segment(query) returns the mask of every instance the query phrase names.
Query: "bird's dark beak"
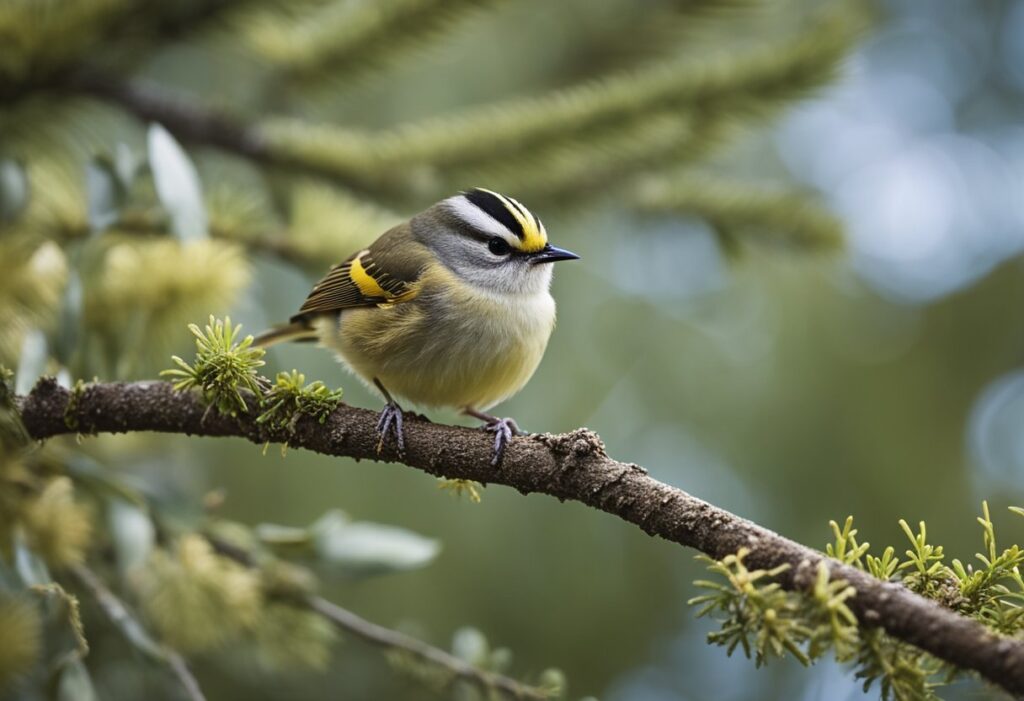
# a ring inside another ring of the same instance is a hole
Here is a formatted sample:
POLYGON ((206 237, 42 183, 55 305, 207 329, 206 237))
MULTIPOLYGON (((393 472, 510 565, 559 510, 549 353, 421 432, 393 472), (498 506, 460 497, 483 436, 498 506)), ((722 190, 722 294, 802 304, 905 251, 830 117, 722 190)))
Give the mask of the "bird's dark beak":
POLYGON ((580 256, 570 251, 547 244, 544 248, 530 255, 530 261, 532 265, 568 260, 579 259, 580 256))

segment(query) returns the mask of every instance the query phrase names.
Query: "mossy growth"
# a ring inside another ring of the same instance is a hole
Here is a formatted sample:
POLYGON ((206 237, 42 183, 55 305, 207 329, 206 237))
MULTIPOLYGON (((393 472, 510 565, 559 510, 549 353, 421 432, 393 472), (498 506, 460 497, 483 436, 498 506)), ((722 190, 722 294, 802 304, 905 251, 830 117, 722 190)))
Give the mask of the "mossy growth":
POLYGON ((6 458, 16 454, 23 448, 32 442, 22 423, 14 402, 14 392, 10 384, 14 377, 14 372, 0 364, 0 467, 6 458))
POLYGON ((0 406, 10 405, 13 394, 11 390, 10 385, 14 378, 14 372, 0 363, 0 406))
POLYGON ((330 389, 321 381, 306 382, 306 376, 297 370, 278 373, 273 384, 258 371, 264 364, 264 349, 253 346, 254 338, 250 335, 239 341, 241 326, 232 325, 230 318, 218 319, 212 316, 203 331, 195 323, 188 326, 196 339, 197 353, 191 364, 177 356, 171 356, 177 368, 164 370, 160 375, 174 379, 174 389, 181 391, 199 389, 210 406, 225 414, 236 415, 249 412, 251 407, 245 395, 253 396, 256 400, 252 408, 257 409, 256 423, 293 436, 298 420, 304 416, 312 417, 323 425, 331 413, 341 404, 343 389, 330 389))
POLYGON ((481 503, 481 498, 480 490, 484 486, 477 481, 464 479, 456 479, 438 478, 438 488, 446 491, 454 497, 459 498, 466 497, 471 503, 481 503))
POLYGON ((61 568, 83 562, 94 533, 92 509, 76 499, 72 481, 67 476, 58 476, 48 480, 38 495, 26 503, 21 514, 21 521, 32 549, 37 553, 51 566, 61 568))
POLYGON ((0 638, 0 694, 7 691, 21 679, 26 678, 42 652, 42 620, 38 608, 28 597, 0 591, 0 631, 4 631, 0 638))
POLYGON ((172 358, 178 368, 163 371, 160 375, 175 378, 174 387, 178 390, 200 389, 210 406, 225 414, 235 415, 249 411, 243 392, 261 396, 268 381, 257 372, 265 363, 262 358, 266 352, 261 348, 253 347, 254 338, 250 335, 238 341, 242 326, 233 326, 229 316, 220 321, 211 315, 204 331, 195 324, 190 324, 188 328, 196 338, 197 353, 191 365, 176 355, 172 358))
POLYGON ((337 634, 333 625, 326 619, 313 612, 278 602, 269 602, 262 609, 257 624, 249 638, 255 646, 259 663, 270 671, 285 671, 297 669, 325 670, 330 662, 332 645, 336 642, 337 634))
POLYGON ((768 570, 749 570, 743 561, 750 551, 743 549, 718 561, 706 556, 699 557, 708 563, 708 569, 725 581, 697 580, 696 585, 710 592, 688 600, 690 605, 700 605, 697 616, 714 616, 723 622, 720 630, 709 634, 709 642, 725 646, 730 655, 738 646, 761 667, 772 657, 782 657, 788 653, 804 664, 809 664, 812 659, 834 645, 842 645, 843 655, 847 657, 852 628, 856 628, 856 619, 844 602, 853 594, 852 588, 840 581, 830 582, 825 563, 820 564, 812 596, 798 596, 784 590, 774 579, 789 568, 787 564, 768 570))
POLYGON ((71 430, 78 431, 80 427, 80 423, 77 414, 81 401, 87 387, 87 385, 83 380, 79 379, 75 383, 70 392, 70 395, 64 413, 64 424, 71 430))
MULTIPOLYGON (((937 699, 936 689, 967 673, 885 633, 883 629, 861 627, 845 602, 856 594, 854 589, 841 580, 830 580, 826 563, 820 563, 817 578, 810 593, 782 591, 776 579, 786 566, 770 570, 748 570, 743 561, 748 551, 742 550, 719 561, 700 555, 716 578, 695 583, 709 592, 689 600, 691 605, 699 605, 698 616, 712 615, 720 624, 719 630, 709 633, 709 642, 726 646, 730 655, 738 646, 760 666, 772 657, 790 655, 806 665, 831 650, 838 661, 851 663, 867 691, 877 681, 881 698, 908 701, 937 699)), ((1017 544, 999 550, 988 504, 983 502, 981 516, 976 520, 982 526, 984 551, 976 554, 977 564, 965 564, 958 559, 947 561, 943 547, 928 541, 926 524, 922 521, 915 532, 904 519, 899 522, 910 544, 902 561, 893 546, 887 546, 879 557, 870 553, 870 543, 859 542, 851 516, 841 526, 832 520, 833 542, 826 546, 827 556, 885 581, 895 581, 951 610, 977 620, 1000 635, 1019 636, 1024 632, 1024 580, 1019 571, 1024 552, 1017 544)), ((1024 517, 1024 508, 1011 507, 1010 511, 1024 517)))
POLYGON ((180 538, 171 550, 154 550, 147 567, 137 573, 134 583, 144 613, 163 640, 184 653, 196 653, 214 650, 236 640, 243 632, 252 630, 258 620, 263 603, 258 576, 255 572, 216 554, 204 538, 191 533, 180 538))
POLYGON ((323 424, 327 418, 340 404, 343 393, 341 389, 331 390, 320 380, 305 384, 305 375, 293 369, 290 373, 284 372, 278 373, 274 384, 261 400, 261 413, 256 422, 292 433, 298 419, 302 416, 311 416, 323 424))

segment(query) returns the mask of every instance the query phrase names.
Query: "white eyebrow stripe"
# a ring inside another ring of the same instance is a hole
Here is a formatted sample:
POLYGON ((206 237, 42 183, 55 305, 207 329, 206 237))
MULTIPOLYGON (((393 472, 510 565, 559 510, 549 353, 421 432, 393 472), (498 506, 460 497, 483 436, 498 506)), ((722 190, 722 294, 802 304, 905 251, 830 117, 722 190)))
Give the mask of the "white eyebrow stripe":
POLYGON ((475 205, 462 194, 448 199, 444 202, 457 217, 475 229, 482 231, 488 234, 501 237, 514 246, 518 247, 519 243, 518 237, 503 224, 486 212, 475 205))

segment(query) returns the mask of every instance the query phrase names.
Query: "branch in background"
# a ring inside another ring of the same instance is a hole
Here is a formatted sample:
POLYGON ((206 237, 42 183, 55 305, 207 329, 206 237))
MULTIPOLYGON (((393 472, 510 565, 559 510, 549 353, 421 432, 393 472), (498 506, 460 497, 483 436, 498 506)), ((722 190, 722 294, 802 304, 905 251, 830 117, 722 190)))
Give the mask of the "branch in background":
POLYGON ((79 584, 91 594, 110 621, 122 634, 129 643, 147 657, 168 667, 178 680, 191 701, 205 701, 205 696, 181 655, 175 651, 155 641, 145 629, 132 615, 116 595, 85 565, 73 565, 69 570, 79 584))
POLYGON ((211 105, 192 96, 170 91, 154 83, 126 80, 114 75, 84 70, 62 80, 59 88, 118 105, 143 121, 159 123, 184 142, 207 145, 242 156, 260 164, 283 167, 333 180, 354 189, 364 189, 363 179, 342 171, 330 164, 320 164, 317 159, 304 159, 303 155, 272 148, 261 128, 247 123, 229 110, 211 105))
MULTIPOLYGON (((369 621, 334 603, 316 595, 305 595, 299 598, 302 605, 325 619, 342 631, 353 635, 366 642, 390 652, 404 653, 417 661, 442 669, 450 675, 449 683, 460 679, 476 686, 485 694, 497 692, 511 699, 534 701, 544 701, 553 695, 541 688, 524 684, 508 676, 482 669, 452 654, 402 633, 369 621)), ((247 567, 256 566, 250 553, 210 533, 205 533, 204 537, 217 552, 247 567)))
POLYGON ((270 149, 279 156, 378 187, 387 187, 418 172, 423 180, 456 178, 468 169, 474 173, 510 157, 519 158, 576 148, 585 154, 593 149, 587 142, 668 112, 682 115, 713 107, 719 116, 736 119, 762 116, 830 81, 867 23, 863 5, 851 0, 817 16, 815 23, 787 42, 747 50, 736 56, 719 55, 697 60, 686 58, 654 63, 637 70, 615 72, 541 95, 498 102, 452 114, 424 119, 382 131, 366 131, 284 117, 271 117, 259 125, 270 149))
POLYGON ((213 146, 261 162, 273 161, 264 141, 254 129, 248 127, 234 115, 199 102, 187 96, 176 94, 152 84, 124 80, 116 76, 84 70, 69 77, 61 84, 63 88, 117 104, 144 121, 157 122, 184 140, 213 146))
POLYGON ((790 566, 777 579, 785 589, 807 591, 814 587, 819 563, 825 562, 832 580, 843 580, 856 589, 856 596, 847 602, 862 626, 880 627, 894 637, 914 645, 958 667, 973 670, 1015 695, 1024 695, 1024 642, 999 637, 977 622, 943 608, 897 584, 882 581, 648 476, 643 467, 611 460, 597 435, 584 428, 560 435, 542 434, 514 439, 497 469, 490 466, 493 440, 483 431, 435 424, 410 417, 405 426, 405 454, 401 458, 388 449, 377 455, 376 413, 344 405, 324 421, 302 416, 288 429, 258 423, 254 397, 248 413, 233 418, 209 410, 197 394, 174 391, 168 382, 96 383, 69 392, 50 378, 43 378, 29 395, 16 399, 27 430, 37 441, 63 434, 150 431, 201 436, 237 436, 259 444, 276 441, 327 455, 394 460, 434 475, 511 486, 523 493, 540 492, 562 499, 572 499, 617 516, 642 528, 645 532, 699 550, 718 560, 746 547, 745 561, 752 570, 790 566))
POLYGON ((6 56, 0 69, 0 97, 14 100, 44 88, 62 85, 65 77, 83 62, 113 45, 118 45, 119 59, 123 65, 137 65, 153 51, 150 42, 175 40, 198 32, 223 18, 227 12, 252 0, 188 0, 171 3, 152 3, 139 0, 107 0, 103 2, 64 2, 56 6, 43 3, 0 3, 0 26, 5 37, 13 37, 5 43, 6 56))
POLYGON ((640 173, 686 160, 687 150, 703 135, 692 115, 669 110, 646 115, 612 127, 588 131, 578 139, 568 140, 561 146, 522 150, 497 159, 459 169, 451 180, 450 190, 454 190, 469 183, 484 183, 500 192, 514 192, 534 206, 564 207, 571 202, 598 191, 606 191, 640 173))
POLYGON ((511 678, 483 670, 447 652, 399 632, 375 624, 321 597, 311 596, 305 600, 309 608, 330 621, 339 628, 373 645, 392 651, 397 651, 410 655, 415 659, 441 668, 452 674, 454 678, 464 680, 475 685, 486 694, 497 691, 512 699, 525 699, 541 701, 550 698, 549 694, 538 688, 525 685, 511 678))
POLYGON ((790 189, 761 187, 708 173, 688 173, 664 178, 651 177, 637 187, 633 196, 634 204, 643 211, 654 213, 693 215, 705 219, 727 246, 734 246, 741 242, 774 244, 800 251, 833 251, 842 247, 842 226, 836 217, 803 193, 790 189))
MULTIPOLYGON (((374 132, 286 117, 271 117, 251 124, 190 98, 171 95, 161 88, 117 77, 85 71, 67 78, 62 87, 113 103, 147 121, 157 121, 183 140, 207 144, 262 162, 326 176, 353 187, 406 195, 447 191, 473 180, 508 177, 507 159, 515 159, 520 170, 535 158, 540 165, 527 172, 548 172, 550 162, 568 159, 563 176, 547 176, 570 186, 592 158, 599 170, 608 157, 600 152, 622 150, 621 130, 648 132, 656 144, 642 154, 646 163, 667 151, 660 142, 682 127, 664 123, 674 115, 683 124, 683 138, 690 132, 685 116, 699 111, 726 121, 744 121, 765 115, 831 80, 867 22, 861 2, 850 0, 819 16, 813 25, 780 46, 770 44, 738 55, 656 62, 637 70, 615 72, 540 96, 505 101, 374 132)), ((638 157, 635 146, 625 154, 627 162, 638 157)))

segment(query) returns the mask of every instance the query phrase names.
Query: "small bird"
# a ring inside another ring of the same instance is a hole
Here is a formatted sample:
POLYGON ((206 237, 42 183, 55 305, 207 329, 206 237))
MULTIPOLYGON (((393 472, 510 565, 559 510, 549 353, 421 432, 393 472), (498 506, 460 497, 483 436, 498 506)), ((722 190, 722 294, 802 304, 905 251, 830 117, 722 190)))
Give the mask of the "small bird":
POLYGON ((315 287, 289 324, 269 330, 256 339, 256 345, 268 346, 283 341, 316 341, 334 351, 350 370, 382 395, 386 403, 377 424, 378 454, 391 433, 400 455, 404 450, 403 413, 394 396, 428 407, 451 407, 485 422, 484 428, 495 434, 492 464, 500 463, 506 444, 522 433, 514 420, 485 413, 488 409, 518 392, 532 376, 542 357, 555 323, 555 303, 549 291, 553 262, 580 258, 575 253, 550 245, 543 223, 516 200, 479 187, 446 199, 382 234, 375 242, 333 267, 315 287))

